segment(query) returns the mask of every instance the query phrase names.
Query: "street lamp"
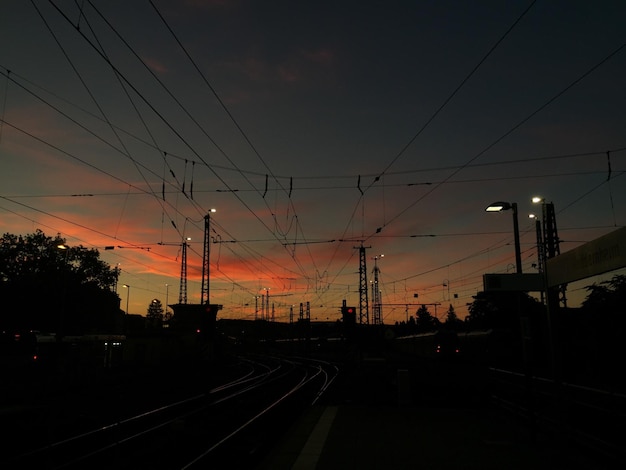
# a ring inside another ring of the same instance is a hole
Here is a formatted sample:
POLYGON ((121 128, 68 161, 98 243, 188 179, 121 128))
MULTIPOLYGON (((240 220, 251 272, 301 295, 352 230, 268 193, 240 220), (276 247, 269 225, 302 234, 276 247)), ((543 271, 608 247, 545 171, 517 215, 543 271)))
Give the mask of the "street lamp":
MULTIPOLYGON (((208 305, 211 302, 209 297, 210 293, 210 240, 208 244, 207 259, 207 272, 206 283, 207 283, 206 290, 206 301, 208 305)), ((209 232, 209 238, 210 236, 210 214, 216 212, 216 208, 211 208, 207 215, 207 220, 209 232)))
POLYGON ((495 202, 486 207, 485 212, 500 212, 504 210, 512 210, 513 214, 514 232, 515 246, 516 266, 516 270, 517 274, 522 273, 521 254, 520 244, 519 227, 518 218, 517 203, 511 203, 499 201, 500 202, 495 202))
POLYGON ((374 325, 382 325, 383 320, 382 315, 382 303, 381 292, 379 288, 379 276, 380 270, 377 263, 378 259, 384 258, 384 254, 379 254, 381 255, 374 256, 374 269, 373 271, 374 275, 374 279, 372 284, 373 316, 372 321, 374 325))
POLYGON ((210 275, 210 242, 211 244, 210 235, 210 214, 216 212, 215 208, 210 209, 205 217, 204 249, 203 258, 202 278, 201 295, 201 304, 204 303, 206 293, 206 304, 210 303, 209 297, 210 293, 209 283, 210 275))
POLYGON ((543 253, 544 245, 543 241, 541 221, 539 217, 535 214, 531 213, 528 217, 535 221, 535 225, 537 250, 537 267, 539 272, 543 272, 543 253))
MULTIPOLYGON (((529 214, 529 218, 535 220, 536 239, 537 251, 537 269, 540 274, 544 274, 545 252, 545 248, 542 235, 542 228, 540 219, 533 213, 529 214)), ((541 302, 543 305, 545 302, 545 293, 543 289, 540 294, 541 302)))
POLYGON ((126 315, 128 315, 129 311, 129 306, 130 288, 132 286, 125 284, 122 286, 127 289, 128 289, 126 307, 126 315))
POLYGON ((166 289, 166 304, 165 311, 167 317, 168 309, 168 305, 169 299, 168 301, 169 295, 169 284, 166 283, 165 285, 166 289))
POLYGON ((65 257, 64 264, 62 268, 62 301, 59 314, 59 318, 58 331, 56 335, 57 341, 60 341, 63 337, 64 321, 67 297, 67 282, 68 284, 67 275, 67 267, 69 251, 70 247, 64 244, 57 245, 57 249, 65 251, 65 257))

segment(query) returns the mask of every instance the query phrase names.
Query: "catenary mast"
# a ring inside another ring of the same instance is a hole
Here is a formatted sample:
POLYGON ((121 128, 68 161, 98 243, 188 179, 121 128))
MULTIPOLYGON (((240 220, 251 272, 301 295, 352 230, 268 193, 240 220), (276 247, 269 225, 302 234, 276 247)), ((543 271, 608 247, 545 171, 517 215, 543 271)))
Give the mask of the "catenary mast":
POLYGON ((353 247, 359 249, 359 257, 360 261, 359 270, 359 324, 369 324, 368 288, 367 278, 366 257, 366 249, 371 247, 366 247, 361 243, 360 247, 353 247))

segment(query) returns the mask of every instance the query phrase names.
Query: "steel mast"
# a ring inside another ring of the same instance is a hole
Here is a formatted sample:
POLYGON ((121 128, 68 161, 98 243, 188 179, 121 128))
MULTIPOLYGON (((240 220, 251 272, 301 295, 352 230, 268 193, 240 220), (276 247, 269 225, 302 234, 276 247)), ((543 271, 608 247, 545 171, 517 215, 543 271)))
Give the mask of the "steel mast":
POLYGON ((372 248, 370 247, 366 247, 361 243, 360 247, 353 247, 359 249, 359 260, 360 258, 359 270, 359 324, 369 324, 368 287, 366 261, 366 248, 372 248))
POLYGON ((383 257, 385 255, 378 255, 373 258, 375 263, 374 270, 373 268, 374 280, 372 286, 373 310, 373 315, 372 324, 377 325, 383 325, 382 316, 382 304, 381 293, 379 287, 379 274, 380 270, 377 264, 377 260, 383 257))

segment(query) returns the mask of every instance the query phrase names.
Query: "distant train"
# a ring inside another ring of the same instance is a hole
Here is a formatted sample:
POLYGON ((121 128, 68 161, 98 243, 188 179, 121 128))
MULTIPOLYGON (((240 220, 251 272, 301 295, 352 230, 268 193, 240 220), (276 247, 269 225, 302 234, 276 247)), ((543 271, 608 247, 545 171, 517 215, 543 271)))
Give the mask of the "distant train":
POLYGON ((460 352, 459 341, 456 332, 444 330, 410 335, 395 338, 394 343, 394 348, 396 352, 423 358, 451 358, 457 356, 460 352))
POLYGON ((121 347, 125 339, 125 335, 98 334, 66 336, 59 338, 54 334, 30 330, 13 332, 2 331, 0 335, 0 366, 5 369, 21 369, 46 364, 56 360, 62 353, 65 358, 84 365, 99 365, 108 368, 121 361, 121 347))
POLYGON ((422 358, 456 358, 478 363, 493 365, 503 365, 510 364, 519 355, 521 347, 518 338, 509 330, 488 329, 478 331, 458 332, 443 330, 399 337, 394 340, 394 350, 399 353, 422 358))

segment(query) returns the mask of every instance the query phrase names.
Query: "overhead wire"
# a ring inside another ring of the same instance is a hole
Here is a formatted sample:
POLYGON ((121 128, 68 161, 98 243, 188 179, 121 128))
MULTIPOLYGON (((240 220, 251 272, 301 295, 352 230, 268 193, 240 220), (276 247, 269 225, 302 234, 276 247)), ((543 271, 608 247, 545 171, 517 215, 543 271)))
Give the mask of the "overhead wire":
MULTIPOLYGON (((389 175, 393 174, 392 172, 388 171, 391 166, 395 163, 395 159, 383 172, 385 174, 389 176, 389 175)), ((386 226, 392 222, 394 220, 390 220, 385 222, 384 226, 386 226)), ((381 237, 384 235, 378 234, 373 234, 372 237, 381 237)), ((473 166, 471 165, 466 165, 461 167, 459 168, 462 168, 473 166)), ((253 190, 258 189, 253 184, 252 186, 253 190)), ((276 178, 280 178, 280 176, 276 176, 272 175, 276 178)), ((387 186, 391 187, 391 184, 387 183, 387 186)), ((242 189, 242 191, 247 191, 247 189, 242 189)), ((79 18, 80 22, 81 21, 83 20, 79 18)), ((233 170, 237 172, 237 169, 233 170)), ((163 179, 163 176, 161 176, 161 179, 163 179)), ((344 234, 347 233, 344 230, 344 234)), ((82 11, 81 13, 81 18, 82 16, 82 11)), ((284 190, 285 189, 281 187, 281 189, 283 189, 284 190)), ((192 161, 196 161, 194 160, 189 160, 192 161)), ((419 171, 423 171, 421 170, 416 170, 419 171)), ((240 170, 238 171, 242 171, 244 170, 240 170)), ((448 182, 452 183, 452 181, 448 182)), ((453 182, 457 182, 459 181, 455 181, 453 182)), ((273 190, 275 189, 270 189, 273 190)))
MULTIPOLYGON (((288 205, 293 210, 292 223, 295 219, 296 226, 301 229, 298 233, 303 235, 295 207, 291 198, 291 193, 287 191, 273 173, 271 169, 256 147, 233 114, 217 92, 206 76, 189 53, 187 49, 182 43, 168 22, 163 16, 152 0, 149 0, 150 4, 187 58, 190 62, 198 74, 217 100, 221 107, 227 115, 238 131, 255 155, 262 163, 274 180, 285 194, 287 195, 288 205)), ((281 237, 286 237, 291 230, 291 228, 281 230, 276 215, 272 212, 275 223, 275 228, 281 237)), ((300 264, 295 257, 295 248, 291 254, 293 259, 296 264, 300 264)), ((315 267, 315 259, 309 251, 309 258, 315 267)), ((269 207, 263 194, 263 200, 268 208, 269 207)), ((244 173, 240 172, 241 175, 248 181, 244 173)), ((232 163, 231 159, 227 157, 230 162, 232 163)))
MULTIPOLYGON (((152 110, 193 153, 199 159, 205 164, 224 185, 230 189, 228 184, 223 179, 183 137, 172 125, 130 82, 108 58, 102 54, 82 32, 78 31, 83 37, 105 61, 109 66, 113 68, 116 72, 142 99, 152 110)), ((206 132, 179 101, 173 95, 169 90, 147 66, 124 40, 115 29, 100 13, 90 1, 89 3, 94 9, 103 19, 108 24, 111 29, 135 55, 136 57, 168 93, 186 114, 225 157, 229 159, 226 153, 206 132)), ((234 192, 235 197, 247 208, 268 231, 276 236, 274 233, 256 213, 234 192)), ((64 18, 71 23, 67 15, 53 4, 64 18)))
POLYGON ((532 0, 526 8, 492 46, 473 68, 461 81, 452 92, 435 111, 430 117, 405 145, 401 149, 398 153, 365 189, 364 192, 367 192, 398 160, 436 118, 470 79, 487 60, 498 47, 515 28, 531 9, 537 1, 532 0))
MULTIPOLYGON (((570 159, 595 156, 604 157, 609 153, 615 154, 626 151, 626 147, 621 146, 607 150, 599 150, 587 152, 562 154, 494 161, 461 165, 451 165, 394 171, 386 171, 387 176, 455 170, 463 168, 477 168, 491 166, 502 166, 526 163, 546 162, 554 160, 570 159)), ((23 76, 0 65, 5 71, 0 71, 7 81, 16 85, 99 139, 121 153, 123 152, 100 137, 96 133, 80 123, 49 101, 25 86, 22 82, 27 83, 40 90, 96 119, 103 120, 100 116, 93 114, 88 110, 69 101, 23 76), (19 83, 15 77, 19 78, 19 83)), ((363 173, 359 175, 354 174, 344 175, 310 175, 276 176, 276 178, 299 180, 334 180, 343 179, 349 181, 349 184, 338 186, 299 186, 298 190, 327 189, 346 189, 354 187, 353 182, 357 176, 372 177, 376 175, 363 173)), ((150 143, 135 134, 111 122, 107 124, 113 127, 117 133, 121 132, 141 143, 165 154, 163 161, 169 172, 175 176, 174 172, 167 163, 167 158, 177 159, 182 162, 188 161, 194 164, 206 165, 200 160, 196 161, 169 151, 163 151, 152 137, 150 143)), ((257 171, 211 164, 212 167, 225 171, 230 171, 261 177, 266 174, 257 171)), ((388 187, 418 184, 429 185, 444 182, 435 180, 415 183, 386 183, 388 187)), ((550 176, 587 174, 582 172, 562 173, 531 175, 525 176, 531 178, 550 176)), ((163 176, 157 173, 141 163, 137 162, 143 169, 164 180, 163 176)), ((471 180, 456 180, 448 183, 480 181, 490 181, 494 178, 483 178, 471 180)), ((239 192, 254 191, 258 193, 258 189, 254 187, 250 189, 234 189, 230 188, 227 190, 239 192)), ((178 180, 176 185, 169 185, 180 191, 182 185, 178 180)), ((196 192, 204 191, 223 192, 218 188, 212 190, 204 189, 196 192)), ((145 123, 146 131, 153 135, 145 123)), ((268 188, 268 191, 284 190, 268 188)), ((140 119, 145 122, 139 113, 140 119)), ((503 178, 499 175, 497 179, 503 178)), ((606 169, 602 171, 606 174, 606 169)))
MULTIPOLYGON (((357 211, 358 205, 362 203, 364 196, 373 185, 378 182, 385 173, 405 152, 417 139, 422 133, 433 121, 476 72, 481 66, 505 39, 528 12, 537 0, 533 0, 527 7, 510 26, 507 30, 494 44, 469 73, 438 108, 425 123, 401 149, 388 165, 373 180, 364 190, 360 190, 360 196, 341 237, 344 237, 357 211)), ((385 222, 382 227, 380 227, 375 231, 378 233, 387 225, 406 212, 411 207, 417 203, 416 202, 404 211, 392 218, 389 222, 385 222)), ((372 235, 365 236, 363 241, 367 241, 372 235)), ((336 250, 329 263, 329 266, 337 252, 336 250)), ((453 174, 448 179, 455 175, 453 174)))
MULTIPOLYGON (((115 127, 111 123, 107 115, 75 64, 70 57, 65 48, 51 27, 49 23, 35 2, 31 0, 32 4, 46 28, 52 37, 78 79, 99 111, 102 117, 117 139, 122 148, 121 153, 131 161, 140 174, 153 196, 155 195, 154 191, 151 186, 148 180, 140 169, 136 161, 132 156, 121 137, 117 132, 115 127)), ((94 33, 94 36, 101 49, 101 54, 108 60, 106 53, 94 33)), ((118 74, 116 73, 117 78, 125 92, 128 99, 132 102, 118 74)), ((82 13, 81 7, 81 17, 84 18, 93 34, 91 26, 82 13)), ((158 198, 155 199, 160 202, 158 198)))
MULTIPOLYGON (((471 163, 477 160, 488 151, 514 132, 535 116, 545 109, 588 76, 599 68, 605 63, 620 52, 626 47, 626 43, 623 43, 598 62, 588 69, 565 87, 546 101, 532 112, 514 125, 502 135, 493 141, 471 158, 463 165, 456 170, 452 172, 440 183, 427 190, 427 192, 401 210, 386 223, 385 226, 396 220, 428 196, 434 192, 445 183, 451 180, 457 174, 463 170, 471 163)), ((384 226, 378 229, 378 231, 383 230, 384 226)))
POLYGON ((176 228, 175 224, 173 224, 175 228, 176 228))

